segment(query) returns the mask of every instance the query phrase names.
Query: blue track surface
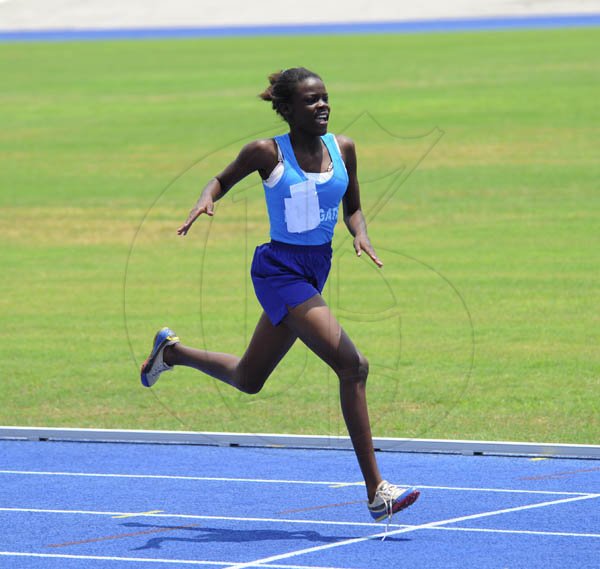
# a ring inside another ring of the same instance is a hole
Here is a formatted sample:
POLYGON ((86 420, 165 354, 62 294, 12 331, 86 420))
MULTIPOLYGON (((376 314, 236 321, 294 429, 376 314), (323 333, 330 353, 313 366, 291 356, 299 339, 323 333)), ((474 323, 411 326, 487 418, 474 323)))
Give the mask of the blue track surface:
POLYGON ((600 466, 597 461, 379 453, 379 462, 386 478, 398 484, 420 486, 422 497, 410 508, 394 517, 385 541, 380 541, 386 524, 373 524, 366 510, 364 490, 353 452, 335 451, 125 444, 0 441, 0 568, 65 568, 206 567, 218 569, 248 567, 370 569, 380 566, 422 568, 597 568, 600 557, 600 466))
POLYGON ((547 29, 600 26, 600 14, 572 14, 568 15, 493 17, 487 18, 434 19, 410 21, 337 23, 274 25, 191 27, 137 28, 107 29, 81 29, 31 30, 0 31, 0 41, 73 41, 135 39, 181 39, 186 38, 270 36, 309 35, 408 33, 446 32, 521 29, 547 29))

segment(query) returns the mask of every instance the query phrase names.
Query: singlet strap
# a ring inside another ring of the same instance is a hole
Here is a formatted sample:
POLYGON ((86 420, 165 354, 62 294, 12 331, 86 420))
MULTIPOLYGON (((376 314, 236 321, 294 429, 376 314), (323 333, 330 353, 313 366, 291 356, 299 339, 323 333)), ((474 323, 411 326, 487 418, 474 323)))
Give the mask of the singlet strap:
POLYGON ((278 161, 277 163, 267 178, 263 180, 263 184, 268 187, 274 187, 281 178, 283 174, 284 168, 284 161, 282 152, 279 143, 276 137, 274 139, 277 149, 278 157, 278 161))
POLYGON ((322 139, 327 149, 330 156, 333 169, 340 168, 347 173, 346 167, 342 156, 340 147, 335 135, 331 133, 328 133, 322 137, 322 139))
POLYGON ((278 163, 284 162, 283 161, 283 155, 278 141, 276 137, 273 139, 275 143, 277 148, 278 158, 278 163))
POLYGON ((285 134, 274 137, 277 143, 279 148, 283 155, 284 160, 302 177, 300 178, 306 179, 304 172, 299 165, 296 159, 290 139, 289 134, 285 134))

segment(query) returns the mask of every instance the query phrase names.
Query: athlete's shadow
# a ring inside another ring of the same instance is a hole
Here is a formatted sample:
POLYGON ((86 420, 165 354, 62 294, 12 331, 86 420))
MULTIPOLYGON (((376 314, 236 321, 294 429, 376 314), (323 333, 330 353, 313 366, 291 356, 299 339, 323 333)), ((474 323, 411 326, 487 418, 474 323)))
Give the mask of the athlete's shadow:
MULTIPOLYGON (((281 530, 260 530, 254 529, 242 530, 205 527, 144 524, 136 522, 129 522, 122 525, 132 528, 149 529, 139 533, 158 533, 162 530, 166 532, 185 531, 195 534, 188 537, 168 537, 164 536, 151 538, 143 546, 132 549, 136 551, 150 549, 161 549, 162 544, 167 542, 186 543, 236 543, 270 541, 290 541, 297 540, 324 544, 353 539, 360 536, 327 536, 316 531, 306 530, 295 530, 291 531, 281 530)), ((385 541, 407 541, 407 538, 388 537, 385 541)))

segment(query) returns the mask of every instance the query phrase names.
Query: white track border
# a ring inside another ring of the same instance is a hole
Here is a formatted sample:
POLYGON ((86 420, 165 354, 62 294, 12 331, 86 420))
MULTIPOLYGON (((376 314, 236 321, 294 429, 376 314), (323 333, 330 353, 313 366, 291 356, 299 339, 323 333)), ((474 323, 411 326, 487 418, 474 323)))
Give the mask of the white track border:
MULTIPOLYGON (((306 435, 177 431, 90 429, 6 426, 0 426, 0 440, 102 442, 228 446, 315 449, 348 450, 352 449, 349 437, 306 435)), ((438 453, 449 454, 482 455, 506 455, 565 458, 600 459, 600 445, 556 444, 542 443, 459 440, 384 438, 374 438, 374 444, 377 450, 387 452, 438 453)))

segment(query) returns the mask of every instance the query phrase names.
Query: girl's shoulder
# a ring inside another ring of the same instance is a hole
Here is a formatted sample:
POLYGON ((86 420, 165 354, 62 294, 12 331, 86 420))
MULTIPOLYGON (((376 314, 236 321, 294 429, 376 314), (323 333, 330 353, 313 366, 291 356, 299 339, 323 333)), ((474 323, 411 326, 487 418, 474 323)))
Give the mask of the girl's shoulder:
POLYGON ((343 159, 346 163, 349 160, 355 159, 356 154, 354 141, 350 137, 343 135, 335 134, 334 136, 340 150, 343 159))
POLYGON ((252 164, 256 166, 256 169, 263 169, 277 162, 278 153, 276 143, 271 137, 270 139, 257 139, 246 144, 242 149, 238 158, 243 162, 252 164))
POLYGON ((267 138, 263 139, 258 139, 246 144, 242 150, 249 154, 254 156, 257 158, 268 158, 277 157, 277 146, 275 140, 272 138, 267 138))
POLYGON ((349 137, 345 135, 339 134, 334 134, 334 136, 340 148, 347 148, 354 147, 354 140, 349 137))
POLYGON ((247 164, 252 165, 252 169, 257 170, 263 178, 266 178, 268 175, 278 163, 278 151, 276 143, 272 137, 267 139, 258 139, 248 143, 243 147, 238 159, 247 164))

